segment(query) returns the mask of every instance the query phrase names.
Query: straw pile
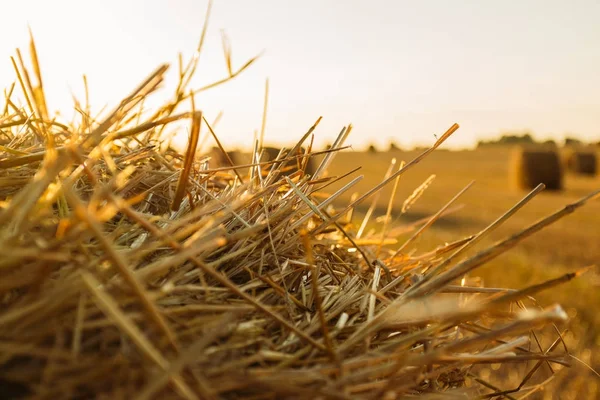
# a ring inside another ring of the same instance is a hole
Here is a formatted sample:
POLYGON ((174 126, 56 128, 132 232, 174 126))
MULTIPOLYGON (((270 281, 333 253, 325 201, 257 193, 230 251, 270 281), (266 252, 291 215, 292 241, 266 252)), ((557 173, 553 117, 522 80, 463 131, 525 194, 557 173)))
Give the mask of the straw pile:
POLYGON ((577 174, 594 176, 597 172, 597 158, 595 152, 589 151, 585 151, 571 150, 567 151, 566 158, 566 166, 569 171, 577 174))
MULTIPOLYGON (((173 113, 189 91, 185 83, 196 64, 183 68, 182 81, 174 98, 147 120, 138 121, 140 104, 160 83, 168 67, 161 66, 102 120, 84 117, 71 125, 58 124, 47 116, 38 65, 34 58, 35 86, 28 78, 20 80, 29 105, 21 110, 10 97, 0 121, 4 143, 0 149, 0 377, 2 386, 36 398, 174 399, 261 398, 340 398, 390 399, 444 392, 490 398, 504 393, 539 391, 535 379, 550 379, 545 364, 555 367, 568 364, 557 329, 554 343, 544 348, 535 335, 541 328, 566 319, 558 304, 543 308, 528 300, 531 295, 577 276, 574 272, 530 288, 515 290, 478 287, 465 275, 586 202, 592 194, 506 239, 467 258, 465 252, 534 197, 543 187, 539 187, 483 231, 421 255, 410 251, 410 245, 442 212, 435 215, 418 229, 384 225, 377 233, 364 233, 368 215, 359 229, 349 217, 353 209, 413 167, 459 128, 455 124, 428 150, 396 171, 390 170, 381 183, 346 206, 333 208, 336 199, 360 180, 358 176, 333 194, 326 191, 328 184, 344 177, 326 177, 326 167, 343 147, 351 128, 344 128, 311 177, 301 168, 287 177, 281 173, 283 163, 306 160, 314 155, 296 151, 312 134, 316 123, 283 158, 241 166, 249 171, 244 177, 230 167, 212 169, 193 155, 204 130, 215 134, 200 111, 173 113), (477 364, 528 362, 518 387, 501 388, 477 376, 477 364), (163 126, 183 119, 191 126, 185 155, 160 144, 163 126), (413 234, 399 245, 401 236, 412 229, 413 234)), ((29 75, 20 61, 19 76, 29 75)))
POLYGON ((561 190, 563 187, 563 171, 558 153, 554 150, 531 149, 520 147, 512 151, 509 167, 509 176, 513 186, 519 189, 532 189, 541 183, 551 190, 561 190))

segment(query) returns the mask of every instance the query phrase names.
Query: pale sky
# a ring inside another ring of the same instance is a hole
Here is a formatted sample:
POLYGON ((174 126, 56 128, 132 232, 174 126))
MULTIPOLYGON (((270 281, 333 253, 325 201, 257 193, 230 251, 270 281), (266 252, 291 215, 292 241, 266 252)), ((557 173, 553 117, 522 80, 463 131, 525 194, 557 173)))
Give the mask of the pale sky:
MULTIPOLYGON (((233 81, 198 97, 196 103, 212 119, 223 109, 224 114, 216 132, 229 147, 251 146, 253 130, 260 129, 265 78, 270 78, 270 102, 265 141, 286 144, 299 137, 321 114, 324 118, 315 138, 319 144, 331 142, 344 124, 353 123, 355 128, 349 142, 359 148, 373 142, 386 147, 391 138, 402 146, 430 143, 456 121, 462 126, 447 145, 454 147, 471 146, 478 138, 494 136, 505 130, 531 130, 537 138, 552 137, 561 141, 570 132, 585 140, 600 140, 600 1, 507 0, 499 1, 306 0, 215 0, 207 39, 194 87, 225 77, 226 71, 221 49, 220 30, 225 29, 232 43, 234 68, 265 49, 262 59, 233 81)), ((195 50, 207 4, 205 0, 13 0, 3 0, 0 31, 0 86, 7 87, 15 80, 10 59, 16 47, 28 50, 28 23, 36 40, 50 108, 71 116, 71 91, 83 98, 81 75, 85 73, 89 79, 93 109, 98 110, 107 103, 113 106, 162 62, 173 64, 165 89, 154 96, 166 99, 171 93, 178 52, 189 58, 195 50)))

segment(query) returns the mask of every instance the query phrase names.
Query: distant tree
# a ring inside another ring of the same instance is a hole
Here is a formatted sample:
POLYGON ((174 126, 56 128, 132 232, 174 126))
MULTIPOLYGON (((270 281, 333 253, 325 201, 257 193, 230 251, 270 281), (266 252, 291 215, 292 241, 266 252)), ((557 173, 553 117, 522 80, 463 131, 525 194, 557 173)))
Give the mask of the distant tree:
POLYGON ((396 144, 396 143, 392 141, 390 144, 389 149, 390 152, 400 151, 400 149, 396 144))
POLYGON ((370 145, 368 148, 368 152, 371 153, 376 153, 377 151, 376 147, 374 145, 370 145))
POLYGON ((575 146, 580 145, 583 143, 578 139, 570 137, 566 137, 564 143, 565 146, 575 146))
POLYGON ((502 136, 499 141, 499 144, 530 144, 535 143, 535 142, 532 137, 529 133, 528 133, 521 136, 517 135, 502 135, 502 136))
POLYGON ((557 145, 555 141, 551 139, 547 139, 549 140, 545 140, 542 144, 549 147, 557 147, 557 145))
POLYGON ((535 141, 531 134, 526 133, 521 135, 511 134, 504 134, 499 138, 495 140, 487 140, 489 141, 482 140, 478 141, 477 147, 481 147, 497 145, 503 145, 526 144, 534 144, 535 141))

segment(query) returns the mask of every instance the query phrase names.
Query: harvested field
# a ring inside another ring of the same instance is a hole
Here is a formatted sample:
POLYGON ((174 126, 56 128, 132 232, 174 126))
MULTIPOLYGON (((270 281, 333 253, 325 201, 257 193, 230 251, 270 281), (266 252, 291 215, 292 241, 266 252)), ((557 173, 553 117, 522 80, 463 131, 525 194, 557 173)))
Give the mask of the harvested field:
MULTIPOLYGON (((459 236, 468 236, 483 229, 519 199, 523 194, 507 189, 510 171, 511 147, 498 146, 493 148, 461 151, 434 152, 420 163, 419 167, 402 176, 393 205, 392 221, 396 224, 423 223, 472 180, 476 180, 474 186, 468 191, 409 248, 413 251, 424 252, 433 249, 441 242, 450 242, 459 236), (436 176, 421 197, 405 214, 399 215, 405 201, 413 191, 433 175, 436 176)), ((550 226, 481 268, 476 275, 487 285, 518 287, 547 279, 553 275, 597 264, 600 257, 600 248, 596 245, 600 240, 600 201, 596 200, 572 215, 550 226)), ((595 268, 588 277, 564 285, 558 290, 541 293, 536 297, 543 305, 558 301, 564 305, 570 316, 569 332, 566 336, 572 353, 596 370, 600 369, 600 317, 592 305, 600 302, 597 288, 600 278, 595 268)), ((564 189, 558 192, 543 191, 534 201, 483 239, 481 246, 491 245, 499 241, 586 193, 600 188, 600 180, 580 175, 568 174, 564 178, 564 189)), ((354 192, 359 194, 378 182, 394 156, 402 160, 409 160, 419 155, 416 151, 374 156, 368 153, 347 150, 339 154, 328 170, 334 176, 352 168, 362 166, 355 174, 365 176, 354 188, 354 192)), ((564 371, 558 379, 548 385, 548 390, 558 398, 569 398, 574 392, 591 399, 597 396, 597 375, 583 364, 575 360, 569 371, 564 371)), ((372 217, 380 220, 385 215, 392 189, 388 187, 382 190, 372 217)), ((368 211, 369 203, 357 210, 356 214, 363 215, 368 211)), ((341 201, 349 201, 354 193, 350 192, 341 201)), ((507 375, 495 383, 502 384, 507 382, 507 375)))

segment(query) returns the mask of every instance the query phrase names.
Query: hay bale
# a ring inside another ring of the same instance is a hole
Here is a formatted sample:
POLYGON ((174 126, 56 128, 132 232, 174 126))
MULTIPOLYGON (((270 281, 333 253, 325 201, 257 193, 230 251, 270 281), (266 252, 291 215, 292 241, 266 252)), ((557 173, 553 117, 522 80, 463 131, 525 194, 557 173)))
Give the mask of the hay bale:
POLYGON ((563 171, 559 156, 557 152, 552 150, 546 150, 522 148, 518 148, 513 151, 510 163, 509 175, 514 186, 519 189, 530 189, 534 188, 541 183, 545 184, 547 189, 552 190, 561 190, 563 187, 563 171))
MULTIPOLYGON (((204 158, 209 157, 208 162, 210 168, 218 168, 231 166, 230 162, 229 162, 221 149, 215 146, 210 149, 210 151, 203 155, 204 158)), ((240 151, 227 151, 227 154, 232 161, 233 161, 233 165, 239 165, 242 163, 240 151)))
POLYGON ((567 153, 566 157, 566 166, 569 171, 578 174, 585 175, 589 175, 593 176, 597 174, 597 157, 595 153, 590 151, 584 151, 572 150, 567 153))
MULTIPOLYGON (((285 150, 281 155, 280 159, 285 158, 290 159, 281 163, 280 167, 284 175, 290 175, 294 173, 298 170, 298 165, 302 165, 306 162, 303 156, 306 152, 306 148, 300 147, 297 154, 292 155, 288 152, 291 150, 285 150)), ((266 162, 276 160, 279 155, 280 155, 281 149, 276 147, 267 147, 263 147, 263 152, 261 162, 266 162)), ((312 176, 316 170, 317 166, 314 157, 310 157, 304 169, 304 172, 312 176)), ((270 167, 266 167, 267 171, 270 167)))
POLYGON ((267 146, 262 148, 263 152, 261 156, 261 162, 273 161, 274 160, 279 156, 281 149, 276 147, 271 147, 267 146))

